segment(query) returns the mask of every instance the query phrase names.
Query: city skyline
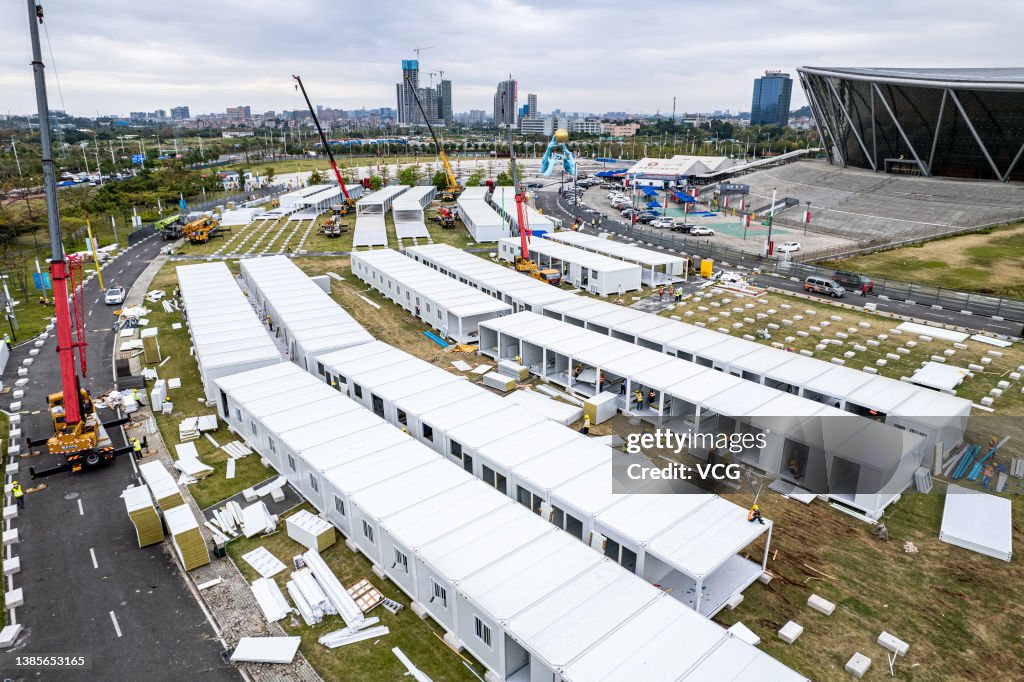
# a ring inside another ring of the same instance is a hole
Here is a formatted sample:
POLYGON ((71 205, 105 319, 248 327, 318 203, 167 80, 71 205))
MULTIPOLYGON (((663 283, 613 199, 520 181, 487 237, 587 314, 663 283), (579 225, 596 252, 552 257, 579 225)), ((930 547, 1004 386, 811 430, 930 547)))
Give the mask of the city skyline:
MULTIPOLYGON (((93 0, 48 8, 45 26, 53 53, 43 50, 51 88, 51 107, 81 116, 164 109, 187 103, 193 113, 218 112, 244 101, 255 111, 298 109, 290 74, 299 73, 308 83, 312 100, 327 107, 353 109, 394 106, 396 65, 423 44, 421 60, 453 82, 456 111, 491 110, 495 84, 512 76, 526 92, 536 93, 549 109, 588 112, 622 111, 671 114, 673 96, 677 97, 677 111, 748 110, 751 80, 770 68, 793 73, 798 66, 922 66, 920 54, 926 54, 928 66, 1012 66, 1024 55, 1013 33, 1024 17, 1024 7, 986 3, 985 21, 967 20, 952 11, 952 2, 932 4, 932 23, 910 31, 919 14, 906 3, 885 5, 886 25, 865 22, 865 7, 802 7, 799 23, 776 9, 744 1, 731 7, 736 23, 757 25, 758 32, 711 32, 700 40, 654 49, 617 50, 612 58, 605 45, 618 26, 614 4, 536 3, 530 0, 455 3, 449 34, 461 36, 457 42, 424 35, 421 6, 400 1, 379 7, 373 17, 350 14, 328 2, 309 2, 282 17, 270 4, 247 5, 244 15, 231 5, 182 0, 170 18, 147 6, 120 7, 107 0, 93 0), (329 40, 334 18, 351 26, 357 39, 337 44, 329 40), (386 42, 359 27, 371 20, 391 27, 386 42), (560 37, 565 27, 594 38, 566 45, 560 37), (327 49, 299 55, 296 46, 321 44, 327 49), (509 57, 501 45, 516 46, 515 58, 509 57), (492 22, 492 12, 500 12, 508 21, 492 22), (150 28, 155 20, 165 27, 155 35, 150 28), (942 51, 924 49, 937 43, 946 46, 942 51)), ((0 113, 25 114, 35 110, 29 63, 26 8, 19 2, 0 7, 0 113)), ((666 4, 660 12, 668 24, 688 18, 686 9, 666 4)), ((799 86, 793 92, 792 109, 807 103, 799 86)))

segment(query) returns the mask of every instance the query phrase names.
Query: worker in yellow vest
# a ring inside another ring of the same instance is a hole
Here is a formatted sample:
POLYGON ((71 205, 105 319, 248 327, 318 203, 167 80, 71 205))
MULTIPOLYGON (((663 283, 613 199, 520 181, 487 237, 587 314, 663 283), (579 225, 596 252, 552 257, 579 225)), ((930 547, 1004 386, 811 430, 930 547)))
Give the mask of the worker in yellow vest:
POLYGON ((16 503, 19 508, 24 509, 24 491, 20 485, 17 481, 13 481, 12 486, 12 492, 16 503))
POLYGON ((580 432, 585 435, 589 434, 590 426, 591 426, 591 422, 589 414, 584 415, 584 422, 580 432))
POLYGON ((142 456, 142 443, 135 437, 132 441, 132 447, 134 456, 139 460, 142 456))

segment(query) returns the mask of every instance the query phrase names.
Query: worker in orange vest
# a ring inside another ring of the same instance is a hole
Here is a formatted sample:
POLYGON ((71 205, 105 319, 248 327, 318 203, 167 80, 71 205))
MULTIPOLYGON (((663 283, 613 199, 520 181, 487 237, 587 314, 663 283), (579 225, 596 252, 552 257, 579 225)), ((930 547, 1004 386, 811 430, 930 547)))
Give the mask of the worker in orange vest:
POLYGON ((664 286, 662 285, 663 286, 659 286, 658 293, 659 297, 659 301, 663 300, 664 290, 664 286))
POLYGON ((748 512, 748 522, 758 522, 764 525, 764 522, 758 505, 755 503, 748 512))

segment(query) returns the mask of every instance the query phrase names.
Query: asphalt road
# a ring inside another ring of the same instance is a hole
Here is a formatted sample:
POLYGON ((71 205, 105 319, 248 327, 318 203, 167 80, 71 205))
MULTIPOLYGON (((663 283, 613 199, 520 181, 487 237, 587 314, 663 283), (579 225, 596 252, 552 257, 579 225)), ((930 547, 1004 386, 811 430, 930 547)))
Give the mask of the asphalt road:
MULTIPOLYGON (((59 474, 42 480, 47 488, 25 495, 26 506, 14 523, 22 539, 16 549, 21 558, 21 572, 15 576, 15 585, 23 588, 25 604, 17 609, 17 620, 26 627, 11 653, 86 655, 91 661, 88 671, 10 670, 11 652, 0 657, 0 676, 13 679, 238 680, 239 673, 220 659, 221 646, 210 623, 188 589, 165 543, 140 549, 119 493, 133 482, 133 463, 127 454, 102 469, 73 475, 59 474)), ((95 397, 112 388, 113 309, 103 304, 96 278, 85 286, 84 296, 88 334, 88 376, 83 383, 95 397)), ((23 404, 23 434, 41 438, 53 430, 45 406, 45 395, 60 388, 54 336, 49 337, 30 369, 28 389, 23 404)), ((154 235, 103 266, 104 284, 130 288, 164 243, 154 235)), ((42 448, 42 455, 21 460, 21 483, 27 489, 39 482, 30 482, 27 467, 45 468, 59 462, 42 448)), ((13 383, 17 368, 32 346, 31 342, 16 348, 4 374, 5 384, 13 383)), ((110 434, 116 446, 124 442, 120 427, 110 434)), ((101 416, 106 421, 115 417, 109 412, 101 416)))
MULTIPOLYGON (((858 295, 850 295, 842 299, 843 303, 863 308, 866 303, 874 303, 878 310, 921 319, 936 323, 960 326, 979 331, 1016 337, 1022 336, 1022 323, 1012 320, 1000 320, 978 315, 966 315, 953 310, 932 308, 934 307, 892 299, 885 300, 876 296, 862 297, 858 295)), ((537 193, 537 205, 547 214, 551 214, 568 223, 572 222, 573 216, 560 204, 557 189, 551 188, 537 193)), ((797 281, 784 277, 762 275, 749 278, 759 285, 773 287, 796 293, 803 293, 802 280, 797 281)), ((600 229, 604 231, 624 232, 626 227, 605 218, 600 229)), ((642 239, 642 233, 634 230, 634 234, 642 239)), ((594 229, 588 228, 584 232, 595 233, 594 229)), ((650 229, 645 226, 638 226, 639 230, 650 229)), ((658 231, 651 229, 652 234, 658 231)))

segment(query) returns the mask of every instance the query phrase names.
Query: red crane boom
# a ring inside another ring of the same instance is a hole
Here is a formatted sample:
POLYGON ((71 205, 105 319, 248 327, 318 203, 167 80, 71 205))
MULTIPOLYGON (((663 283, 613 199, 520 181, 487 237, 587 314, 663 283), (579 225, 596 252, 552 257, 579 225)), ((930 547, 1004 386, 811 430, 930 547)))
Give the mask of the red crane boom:
POLYGON ((507 127, 509 145, 511 168, 515 197, 521 244, 522 257, 525 261, 529 259, 529 253, 528 240, 532 233, 529 226, 526 208, 526 199, 519 181, 511 127, 507 127))
POLYGON ((303 95, 314 122, 317 129, 322 143, 328 155, 330 164, 334 172, 337 182, 341 189, 347 203, 352 204, 352 200, 349 195, 346 185, 339 170, 327 139, 321 127, 320 123, 299 75, 292 75, 303 95))

